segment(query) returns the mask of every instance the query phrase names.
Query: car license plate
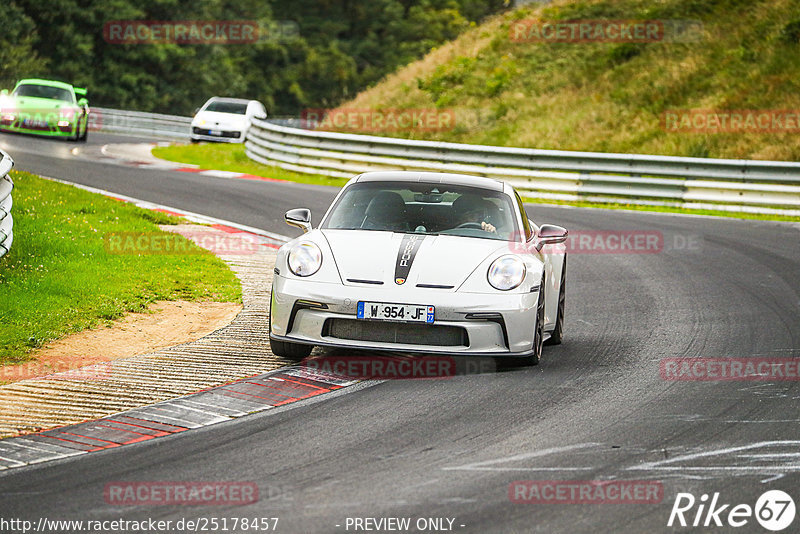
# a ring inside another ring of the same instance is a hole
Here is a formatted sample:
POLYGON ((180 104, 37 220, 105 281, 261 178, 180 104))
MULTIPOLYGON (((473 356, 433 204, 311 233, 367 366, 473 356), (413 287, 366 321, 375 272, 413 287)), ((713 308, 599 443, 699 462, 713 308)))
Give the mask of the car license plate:
POLYGON ((23 126, 32 127, 43 127, 47 125, 48 124, 44 121, 39 119, 24 119, 23 122, 23 126))
POLYGON ((222 131, 220 130, 211 130, 210 129, 209 134, 215 136, 220 136, 222 135, 222 131))
POLYGON ((359 301, 357 307, 357 319, 364 319, 411 322, 434 323, 435 310, 434 306, 425 305, 403 304, 359 301))

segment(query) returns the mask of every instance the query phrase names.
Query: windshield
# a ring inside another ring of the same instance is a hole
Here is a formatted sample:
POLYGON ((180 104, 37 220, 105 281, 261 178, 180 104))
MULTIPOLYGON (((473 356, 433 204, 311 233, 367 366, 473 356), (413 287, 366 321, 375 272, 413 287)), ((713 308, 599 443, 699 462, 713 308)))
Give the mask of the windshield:
POLYGON ((236 114, 245 115, 247 110, 247 103, 239 103, 220 101, 213 101, 208 104, 204 111, 211 111, 215 112, 236 114))
POLYGON ((31 97, 51 99, 65 101, 70 103, 74 102, 73 94, 70 90, 58 87, 34 84, 25 84, 17 87, 14 93, 15 96, 26 97, 31 97))
POLYGON ((373 230, 409 233, 453 235, 512 241, 519 234, 513 207, 508 196, 503 193, 480 188, 442 184, 413 182, 367 182, 350 185, 338 200, 321 227, 330 229, 373 230))

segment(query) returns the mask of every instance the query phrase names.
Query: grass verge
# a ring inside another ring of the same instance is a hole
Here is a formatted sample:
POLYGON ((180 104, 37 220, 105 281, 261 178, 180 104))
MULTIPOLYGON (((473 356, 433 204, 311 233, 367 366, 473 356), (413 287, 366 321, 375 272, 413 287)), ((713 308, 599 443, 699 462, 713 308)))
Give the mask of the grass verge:
MULTIPOLYGON (((157 225, 177 223, 179 219, 124 203, 71 186, 47 180, 28 173, 14 172, 14 242, 10 252, 0 260, 0 365, 26 361, 31 351, 54 339, 119 318, 127 312, 141 311, 156 300, 209 300, 227 302, 241 302, 241 286, 234 274, 221 259, 187 241, 184 247, 193 253, 180 255, 158 254, 123 255, 108 253, 104 245, 104 234, 123 232, 165 234, 157 225)), ((169 233, 171 239, 181 241, 186 239, 169 233)))
POLYGON ((271 166, 267 166, 254 161, 247 157, 243 144, 210 143, 187 144, 175 144, 165 147, 157 147, 153 149, 152 154, 157 157, 168 160, 182 163, 193 164, 205 169, 239 172, 254 175, 316 185, 324 185, 340 187, 346 183, 348 179, 298 173, 271 166))
MULTIPOLYGON (((262 165, 247 158, 242 145, 223 144, 172 145, 153 149, 153 155, 165 159, 178 162, 198 165, 203 168, 239 172, 303 183, 341 187, 348 180, 317 175, 309 175, 287 171, 274 167, 262 165)), ((753 220, 766 220, 800 222, 800 217, 778 215, 731 212, 720 210, 700 210, 663 206, 649 206, 619 203, 602 203, 578 201, 560 201, 540 199, 529 197, 523 197, 526 202, 596 208, 630 210, 669 213, 704 215, 753 220)))

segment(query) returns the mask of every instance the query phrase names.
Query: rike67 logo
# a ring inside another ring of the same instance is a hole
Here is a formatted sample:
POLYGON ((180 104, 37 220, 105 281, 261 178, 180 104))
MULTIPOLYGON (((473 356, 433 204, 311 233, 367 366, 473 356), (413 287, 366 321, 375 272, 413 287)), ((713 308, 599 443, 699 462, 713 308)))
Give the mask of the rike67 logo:
MULTIPOLYGON (((704 494, 697 500, 692 493, 678 493, 672 508, 667 526, 715 527, 740 527, 752 524, 753 517, 764 528, 770 531, 782 531, 791 525, 795 519, 796 511, 795 504, 791 496, 780 490, 768 490, 757 499, 754 508, 747 504, 732 505, 721 501, 719 492, 715 492, 709 502, 709 494, 704 494)), ((752 526, 746 530, 752 532, 752 526)))

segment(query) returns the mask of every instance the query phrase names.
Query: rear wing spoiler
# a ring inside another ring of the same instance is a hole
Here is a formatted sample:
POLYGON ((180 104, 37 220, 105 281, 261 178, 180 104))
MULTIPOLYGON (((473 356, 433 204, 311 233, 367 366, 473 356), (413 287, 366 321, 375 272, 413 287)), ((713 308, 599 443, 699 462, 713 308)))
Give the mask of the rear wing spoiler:
POLYGON ((73 87, 75 94, 78 99, 83 98, 87 98, 87 89, 85 88, 73 87))

